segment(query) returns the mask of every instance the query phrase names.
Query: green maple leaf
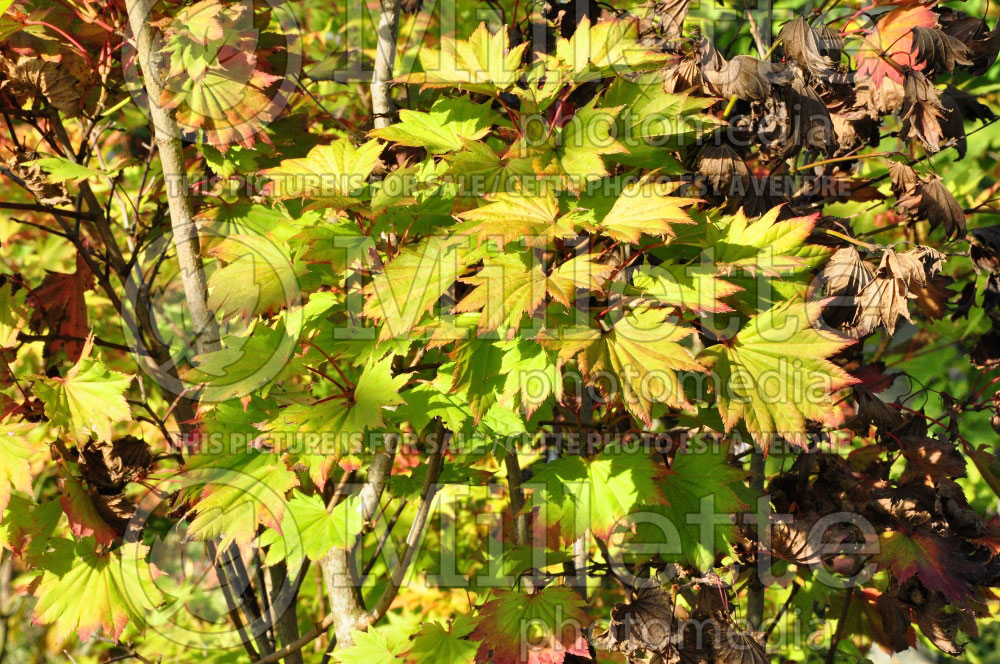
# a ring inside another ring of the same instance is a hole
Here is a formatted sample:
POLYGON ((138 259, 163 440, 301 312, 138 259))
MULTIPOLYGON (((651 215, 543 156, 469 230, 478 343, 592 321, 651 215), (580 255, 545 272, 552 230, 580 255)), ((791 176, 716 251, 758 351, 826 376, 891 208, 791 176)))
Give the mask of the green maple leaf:
POLYGON ((37 593, 39 599, 34 614, 36 623, 51 624, 52 637, 61 643, 75 631, 82 640, 86 640, 99 628, 103 628, 116 641, 129 621, 142 630, 148 614, 164 601, 154 580, 159 573, 154 566, 145 561, 148 548, 136 542, 128 543, 112 552, 96 552, 93 538, 85 538, 72 547, 59 548, 58 560, 51 559, 42 576, 37 593))
POLYGON ((298 277, 307 271, 307 266, 289 256, 287 246, 280 246, 270 238, 253 234, 238 234, 228 236, 206 252, 224 262, 224 266, 214 271, 208 279, 209 296, 207 304, 220 320, 225 321, 237 315, 246 320, 265 313, 274 313, 282 308, 297 306, 301 298, 298 277))
POLYGON ((16 490, 29 495, 32 493, 32 478, 30 470, 29 460, 35 453, 35 448, 25 437, 33 426, 29 423, 23 422, 13 422, 8 419, 0 423, 0 512, 5 510, 11 498, 12 490, 16 490))
POLYGON ((530 649, 529 656, 533 662, 561 662, 567 654, 590 657, 583 628, 590 622, 585 610, 586 602, 571 588, 564 586, 549 586, 541 590, 528 594, 500 589, 496 591, 494 598, 480 609, 478 625, 469 638, 482 642, 476 654, 476 661, 497 664, 518 664, 522 663, 526 644, 530 649))
POLYGON ((352 637, 353 643, 350 648, 338 649, 334 652, 336 661, 346 664, 353 664, 361 661, 367 664, 399 664, 398 656, 405 646, 400 643, 396 643, 384 629, 372 628, 365 631, 352 631, 352 637))
POLYGON ((562 398, 563 389, 562 376, 559 366, 550 352, 534 341, 520 340, 501 345, 503 353, 498 374, 505 377, 499 401, 501 405, 509 408, 522 410, 528 418, 553 394, 557 400, 562 398))
POLYGON ((600 254, 583 254, 575 257, 559 265, 552 270, 547 280, 547 290, 554 299, 567 307, 572 306, 579 290, 601 292, 605 281, 615 270, 615 266, 599 263, 600 254))
POLYGON ((552 131, 541 123, 532 123, 528 128, 528 135, 513 145, 504 156, 517 159, 530 159, 535 173, 547 180, 555 177, 562 187, 576 193, 583 191, 588 183, 610 175, 601 156, 626 152, 626 148, 615 139, 614 130, 620 107, 608 108, 596 108, 596 98, 577 111, 562 129, 552 131))
POLYGON ((662 54, 653 52, 638 43, 639 28, 637 19, 619 19, 593 23, 584 15, 570 39, 558 39, 554 56, 546 56, 546 67, 551 71, 551 75, 567 82, 579 83, 660 66, 666 57, 662 54))
POLYGON ((697 203, 697 199, 669 196, 677 187, 677 183, 658 183, 650 181, 641 181, 628 185, 615 202, 613 207, 600 222, 602 232, 612 238, 623 242, 636 243, 643 234, 669 237, 675 235, 670 224, 690 224, 694 223, 683 209, 697 203))
POLYGON ((666 264, 654 266, 644 265, 633 278, 633 284, 644 294, 663 304, 682 307, 698 314, 730 312, 734 310, 721 300, 744 289, 725 280, 717 278, 715 266, 698 264, 692 265, 666 264))
POLYGON ((793 444, 807 446, 806 419, 835 425, 839 416, 833 393, 857 381, 827 359, 855 341, 812 327, 822 311, 823 302, 790 301, 777 306, 752 318, 732 340, 704 350, 699 357, 713 372, 718 386, 717 405, 727 433, 741 418, 766 455, 772 436, 780 435, 793 444))
POLYGON ((302 438, 306 448, 299 453, 299 459, 310 468, 310 476, 320 487, 324 484, 333 462, 347 454, 359 452, 364 449, 362 433, 383 426, 384 409, 405 403, 399 391, 407 379, 406 375, 392 376, 391 368, 393 356, 389 355, 377 362, 368 362, 350 398, 324 400, 318 403, 299 403, 285 408, 268 426, 265 430, 294 431, 303 434, 316 433, 322 436, 302 438))
POLYGON ((442 37, 440 50, 422 48, 418 56, 424 72, 410 74, 397 79, 403 82, 422 85, 430 88, 447 87, 458 87, 462 89, 492 95, 512 87, 519 78, 523 53, 529 44, 523 43, 511 49, 506 25, 491 35, 485 23, 481 23, 467 40, 456 40, 450 37, 442 37))
POLYGON ((418 384, 412 389, 406 391, 403 395, 406 402, 406 406, 401 406, 397 414, 402 419, 410 422, 416 431, 424 430, 433 418, 439 417, 449 430, 455 432, 463 432, 473 419, 469 401, 462 390, 452 390, 454 364, 443 365, 433 380, 418 384))
POLYGON ((503 352, 499 345, 488 340, 473 339, 457 343, 451 357, 455 363, 453 382, 450 390, 464 394, 469 409, 474 417, 474 423, 478 423, 496 402, 504 381, 499 371, 502 364, 503 352))
POLYGON ((57 377, 42 379, 35 384, 35 392, 45 405, 45 413, 52 425, 78 437, 94 436, 103 441, 111 441, 113 423, 132 421, 131 412, 124 396, 125 391, 132 380, 131 376, 109 370, 100 361, 89 357, 94 345, 91 336, 85 344, 79 360, 62 378, 57 377))
POLYGON ((466 283, 475 286, 473 290, 455 306, 455 312, 481 311, 477 334, 497 330, 502 327, 507 328, 507 338, 514 338, 524 316, 534 314, 545 299, 547 277, 541 266, 534 258, 534 254, 526 252, 503 254, 487 258, 482 269, 474 276, 462 279, 466 283))
POLYGON ((469 265, 477 260, 479 252, 470 247, 467 238, 432 236, 416 247, 403 250, 395 259, 385 265, 385 269, 365 288, 366 301, 363 310, 365 316, 383 322, 379 337, 380 340, 407 336, 420 320, 469 265))
POLYGON ((487 258, 482 269, 475 275, 461 280, 476 287, 456 305, 455 312, 481 311, 477 334, 506 329, 506 338, 511 339, 516 335, 525 315, 534 315, 544 302, 547 294, 570 308, 578 289, 600 291, 604 280, 615 268, 594 262, 596 255, 578 256, 554 268, 548 276, 532 252, 502 254, 487 258))
POLYGON ((286 327, 284 320, 279 319, 272 328, 258 319, 244 336, 227 335, 223 340, 225 348, 195 357, 197 364, 187 369, 181 374, 185 381, 206 385, 202 396, 202 400, 221 401, 236 397, 243 398, 253 392, 265 397, 271 387, 279 383, 286 377, 294 374, 298 365, 295 359, 290 359, 297 346, 298 337, 296 332, 286 327))
POLYGON ((608 331, 588 328, 572 328, 554 332, 547 329, 540 338, 544 344, 558 349, 560 359, 568 360, 576 356, 581 370, 587 380, 598 385, 606 397, 621 400, 632 413, 648 425, 651 421, 652 403, 658 402, 679 408, 690 408, 677 372, 682 371, 705 372, 705 368, 695 361, 690 352, 677 342, 692 334, 694 330, 666 321, 664 310, 641 308, 630 313, 618 321, 608 331), (608 380, 597 380, 603 371, 617 376, 616 385, 609 385, 608 380), (561 331, 561 339, 550 336, 561 331))
POLYGON ((780 206, 772 209, 758 219, 749 220, 740 208, 737 214, 709 225, 706 246, 711 247, 711 258, 728 273, 736 269, 741 269, 753 274, 760 273, 771 276, 797 271, 803 267, 803 260, 799 255, 806 239, 811 233, 818 215, 799 217, 778 221, 778 216, 781 210, 780 206))
POLYGON ((492 126, 502 120, 487 104, 480 104, 463 97, 459 98, 440 98, 432 106, 429 112, 416 111, 403 109, 399 113, 399 122, 370 132, 372 136, 407 146, 426 148, 428 152, 436 154, 462 150, 465 142, 480 139, 490 132, 492 126))
POLYGON ((189 458, 185 476, 190 486, 198 487, 197 496, 192 508, 196 515, 189 525, 189 535, 196 539, 203 540, 221 537, 220 549, 224 549, 234 541, 242 546, 252 541, 260 524, 279 529, 286 505, 285 493, 298 485, 298 479, 278 454, 262 453, 245 447, 237 450, 225 450, 221 453, 202 452, 189 458))
POLYGON ((660 503, 663 499, 656 481, 661 472, 646 451, 628 452, 616 447, 609 447, 590 459, 579 456, 564 456, 553 462, 533 466, 534 474, 529 485, 541 493, 541 504, 546 516, 545 527, 558 526, 563 540, 567 542, 576 541, 588 528, 598 537, 607 537, 617 525, 624 525, 629 514, 640 507, 660 503))
POLYGON ((349 496, 329 511, 319 495, 307 495, 294 491, 286 506, 280 531, 268 528, 261 537, 258 544, 270 547, 266 559, 269 565, 285 559, 300 561, 303 555, 314 561, 318 560, 335 548, 350 548, 364 524, 360 511, 361 496, 349 496))
MULTIPOLYGON (((24 553, 25 546, 31 536, 37 532, 38 524, 37 513, 40 507, 31 500, 19 494, 12 494, 0 520, 0 547, 9 550, 20 558, 24 553)), ((63 514, 58 502, 50 501, 55 504, 60 516, 63 514)))
POLYGON ((364 187, 376 165, 383 147, 378 141, 372 140, 356 147, 347 139, 340 139, 328 145, 314 147, 304 158, 282 160, 279 166, 264 170, 262 174, 270 177, 274 184, 273 195, 279 198, 296 198, 300 197, 323 199, 334 205, 345 207, 353 203, 351 194, 364 187))
POLYGON ((355 264, 363 262, 375 244, 371 237, 360 232, 355 222, 346 217, 334 220, 328 220, 320 225, 305 227, 291 239, 303 243, 307 248, 301 255, 301 259, 309 263, 327 263, 334 274, 343 275, 355 264))
POLYGON ((620 134, 628 139, 626 143, 629 153, 615 158, 621 162, 653 169, 663 169, 673 159, 669 152, 694 143, 699 137, 719 126, 721 122, 714 116, 702 113, 713 104, 712 99, 695 97, 688 94, 672 94, 665 91, 661 72, 646 72, 633 79, 616 77, 601 100, 602 105, 625 108, 620 121, 620 134), (646 139, 657 139, 647 143, 646 139))
POLYGON ((402 387, 407 381, 407 375, 392 377, 392 356, 387 356, 381 360, 367 365, 358 381, 354 394, 353 409, 355 417, 367 428, 374 428, 383 425, 383 416, 386 408, 400 404, 404 402, 399 392, 402 387))
POLYGON ((413 664, 432 662, 436 664, 470 664, 474 661, 478 644, 466 638, 474 629, 476 620, 464 615, 458 615, 449 627, 436 622, 427 622, 422 625, 419 632, 415 635, 409 649, 400 655, 413 664))
POLYGON ((12 494, 0 526, 0 546, 9 550, 20 558, 34 565, 45 558, 50 552, 49 544, 57 528, 65 515, 60 500, 49 500, 39 504, 19 494, 12 494))
POLYGON ((505 159, 484 142, 463 139, 463 150, 443 156, 449 165, 448 176, 458 184, 458 191, 460 195, 478 198, 483 196, 513 189, 518 178, 535 175, 529 160, 505 159))
POLYGON ((663 542, 663 524, 642 519, 637 525, 635 541, 644 545, 663 544, 680 548, 665 549, 658 554, 665 560, 689 564, 701 571, 707 571, 713 566, 717 552, 732 553, 731 544, 737 534, 735 523, 725 520, 745 511, 752 501, 752 495, 744 484, 746 473, 727 462, 727 450, 714 447, 708 450, 688 450, 676 453, 670 470, 661 483, 666 504, 650 506, 648 512, 659 515, 670 521, 674 529, 667 541, 663 542), (689 515, 707 514, 703 522, 689 523, 689 515))
POLYGON ((36 164, 46 171, 46 180, 54 183, 72 180, 76 183, 89 178, 100 177, 116 177, 118 170, 106 171, 89 167, 63 157, 54 156, 38 159, 31 163, 36 164))
POLYGON ((555 238, 575 235, 576 231, 568 217, 560 216, 558 202, 552 191, 530 192, 521 190, 513 192, 503 192, 487 197, 488 203, 457 215, 467 222, 457 229, 476 235, 480 240, 493 239, 504 245, 521 239, 530 247, 548 247, 555 238))
POLYGON ((13 289, 13 284, 9 282, 0 286, 0 348, 10 348, 16 346, 18 334, 28 322, 29 316, 25 308, 25 299, 27 291, 23 289, 14 294, 13 289))

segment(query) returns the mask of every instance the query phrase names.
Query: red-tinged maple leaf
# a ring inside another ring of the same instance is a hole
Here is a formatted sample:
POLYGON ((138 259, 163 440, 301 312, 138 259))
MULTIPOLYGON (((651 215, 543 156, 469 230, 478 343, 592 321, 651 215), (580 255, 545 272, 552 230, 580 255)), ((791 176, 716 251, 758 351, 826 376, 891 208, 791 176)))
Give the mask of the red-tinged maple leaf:
POLYGON ((67 472, 62 472, 63 495, 59 498, 64 512, 68 518, 71 531, 78 537, 93 536, 98 544, 104 546, 109 546, 117 539, 118 535, 114 529, 102 518, 82 482, 67 472))
POLYGON ((565 586, 550 586, 534 593, 526 594, 498 589, 495 598, 483 606, 479 615, 479 624, 469 637, 474 641, 481 641, 475 660, 478 664, 562 664, 567 654, 589 657, 589 652, 583 631, 590 621, 584 609, 585 603, 575 591, 565 586))
MULTIPOLYGON (((910 614, 891 594, 880 592, 874 588, 857 588, 846 617, 846 629, 851 633, 867 637, 893 652, 900 652, 916 645, 916 634, 910 622, 910 614)), ((832 598, 830 610, 834 612, 842 611, 843 603, 843 595, 832 598)))
POLYGON ((31 291, 28 297, 35 309, 30 322, 31 328, 39 332, 46 326, 50 333, 61 338, 52 340, 49 344, 49 351, 53 353, 64 350, 71 361, 76 362, 80 357, 84 344, 83 340, 88 334, 88 316, 84 292, 94 287, 94 275, 81 255, 77 253, 76 271, 70 274, 50 272, 39 287, 31 291), (66 340, 70 337, 80 340, 66 340))
POLYGON ((864 365, 848 372, 858 381, 854 387, 862 388, 874 393, 879 393, 888 390, 892 385, 895 380, 900 374, 887 374, 884 363, 880 363, 873 365, 864 365))
POLYGON ((1000 517, 994 516, 986 522, 986 534, 982 537, 971 540, 974 543, 987 548, 995 555, 1000 554, 1000 517))
POLYGON ((950 540, 929 532, 919 530, 909 534, 901 531, 888 531, 879 536, 879 553, 874 557, 880 568, 889 568, 901 585, 915 575, 930 591, 941 591, 952 603, 961 604, 970 592, 966 576, 974 572, 974 567, 964 556, 955 540, 950 540))
POLYGON ((927 7, 918 5, 907 7, 900 7, 888 13, 880 19, 874 30, 865 36, 865 41, 858 54, 858 65, 857 76, 862 77, 870 77, 875 87, 879 88, 886 75, 898 84, 903 84, 902 69, 909 68, 918 71, 924 69, 926 63, 918 60, 913 45, 913 31, 914 27, 933 28, 937 23, 937 16, 927 7))

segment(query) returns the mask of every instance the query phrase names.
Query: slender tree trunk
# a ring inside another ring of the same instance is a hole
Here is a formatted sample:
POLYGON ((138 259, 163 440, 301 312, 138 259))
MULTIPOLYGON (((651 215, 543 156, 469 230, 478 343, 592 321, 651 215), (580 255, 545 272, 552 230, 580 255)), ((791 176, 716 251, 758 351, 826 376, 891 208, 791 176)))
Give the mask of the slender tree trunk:
POLYGON ((391 94, 391 85, 397 48, 397 38, 399 14, 399 0, 380 0, 380 13, 378 29, 378 42, 371 88, 372 103, 375 128, 382 128, 390 125, 395 121, 396 109, 391 94))
POLYGON ((330 606, 330 612, 333 617, 334 632, 338 648, 346 648, 353 645, 352 631, 360 627, 365 611, 358 590, 353 581, 353 576, 350 571, 350 549, 335 548, 319 561, 330 606))
POLYGON ((159 103, 163 88, 160 82, 158 62, 160 54, 154 50, 152 29, 149 23, 149 14, 152 4, 149 0, 128 0, 127 7, 129 22, 135 41, 136 52, 148 98, 149 112, 164 177, 173 234, 173 239, 190 316, 195 334, 195 348, 198 353, 210 352, 220 347, 218 326, 212 312, 208 310, 206 280, 201 258, 199 236, 193 217, 178 125, 168 110, 159 103))
MULTIPOLYGON (((351 631, 359 626, 366 613, 349 568, 351 549, 335 549, 319 561, 334 621, 334 629, 338 648, 348 647, 352 642, 351 631)), ((399 10, 399 0, 380 0, 377 50, 371 88, 374 123, 376 128, 386 127, 394 122, 396 109, 391 96, 391 84, 395 60, 399 10)), ((377 452, 369 468, 367 481, 362 490, 363 516, 367 524, 374 518, 384 486, 392 467, 395 449, 377 452)))
MULTIPOLYGON (((282 592, 288 582, 286 562, 282 561, 269 568, 272 588, 274 592, 272 604, 273 622, 280 645, 286 647, 296 642, 300 636, 298 628, 296 605, 297 589, 293 588, 292 596, 282 611, 282 606, 286 600, 282 592), (280 616, 277 611, 281 611, 280 616)), ((285 664, 303 664, 302 651, 295 651, 285 656, 285 664)))
MULTIPOLYGON (((764 599, 764 588, 759 575, 759 561, 751 568, 748 583, 748 594, 746 611, 748 627, 751 632, 760 632, 763 621, 764 599)), ((751 454, 750 461, 750 485, 757 495, 763 494, 765 479, 765 461, 763 452, 755 449, 751 454)), ((767 523, 763 527, 770 527, 767 523)))

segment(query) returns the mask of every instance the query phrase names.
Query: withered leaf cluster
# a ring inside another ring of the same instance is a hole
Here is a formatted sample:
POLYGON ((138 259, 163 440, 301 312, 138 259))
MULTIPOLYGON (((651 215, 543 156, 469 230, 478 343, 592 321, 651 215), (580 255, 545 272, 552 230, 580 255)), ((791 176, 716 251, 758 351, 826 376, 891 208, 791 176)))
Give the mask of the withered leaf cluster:
POLYGON ((696 579, 683 588, 694 595, 695 601, 690 609, 673 601, 670 591, 649 580, 633 592, 630 602, 617 604, 612 608, 609 629, 594 637, 593 642, 598 649, 624 654, 630 662, 642 661, 671 663, 718 662, 724 664, 766 664, 770 661, 759 634, 752 634, 739 627, 731 598, 732 590, 717 577, 696 579))
POLYGON ((18 151, 6 160, 7 175, 17 178, 25 189, 31 192, 39 202, 44 205, 61 206, 68 205, 71 201, 65 184, 60 182, 50 182, 46 173, 36 161, 41 157, 36 152, 18 151))
POLYGON ((854 338, 866 337, 882 326, 890 336, 894 333, 900 316, 910 322, 909 300, 915 299, 914 291, 927 286, 928 282, 941 271, 943 256, 933 248, 921 246, 907 252, 897 252, 891 248, 885 248, 877 267, 864 260, 854 246, 837 249, 817 278, 827 297, 834 298, 823 316, 827 323, 854 338))
POLYGON ((149 445, 142 440, 129 435, 110 442, 89 441, 80 449, 78 463, 82 477, 86 480, 89 496, 101 518, 121 536, 125 531, 136 510, 135 506, 123 493, 127 483, 143 479, 152 469, 154 460, 149 445))
MULTIPOLYGON (((819 182, 843 182, 858 171, 861 162, 842 158, 863 154, 864 147, 880 145, 887 115, 901 122, 899 137, 911 148, 933 154, 953 146, 961 159, 968 148, 966 124, 973 121, 993 122, 995 114, 974 95, 936 80, 993 63, 1000 48, 1000 34, 978 19, 950 9, 933 8, 936 26, 919 25, 910 30, 905 41, 911 47, 911 67, 895 64, 892 75, 877 78, 851 70, 852 60, 843 57, 844 39, 833 26, 803 16, 787 21, 779 31, 780 47, 766 59, 743 54, 726 58, 706 37, 684 38, 672 33, 669 40, 659 40, 654 46, 672 57, 663 72, 665 90, 719 98, 721 107, 731 108, 729 129, 712 135, 711 147, 699 147, 688 163, 697 163, 698 172, 711 185, 709 201, 754 212, 761 210, 761 198, 738 186, 759 177, 774 181, 789 178, 783 168, 795 159, 819 164, 813 169, 795 169, 796 177, 819 182)), ((902 211, 913 219, 924 219, 944 228, 949 237, 962 237, 965 218, 953 196, 930 175, 897 193, 902 211)), ((759 189, 781 192, 776 202, 790 202, 801 215, 818 209, 832 199, 861 200, 863 187, 792 187, 766 184, 759 189)), ((666 3, 652 14, 673 19, 681 14, 681 2, 666 3)))
POLYGON ((72 61, 68 64, 55 62, 35 56, 16 55, 0 49, 0 89, 7 89, 20 104, 25 105, 40 97, 47 101, 62 113, 72 118, 81 114, 81 97, 90 79, 93 75, 92 71, 73 66, 72 61))
POLYGON ((953 441, 944 436, 930 437, 923 415, 903 412, 893 404, 867 407, 867 426, 877 427, 874 445, 858 448, 846 458, 837 454, 818 453, 798 456, 790 471, 776 477, 768 488, 775 510, 797 514, 796 521, 773 528, 769 551, 775 558, 799 565, 824 565, 831 571, 849 574, 858 573, 868 562, 895 572, 902 566, 914 565, 916 571, 900 584, 894 577, 885 593, 856 593, 854 612, 865 615, 866 635, 896 653, 915 645, 914 625, 942 651, 955 655, 963 651, 961 632, 976 635, 975 617, 992 586, 1000 580, 1000 559, 988 542, 997 535, 995 525, 986 521, 970 506, 960 485, 954 481, 966 474, 965 461, 953 441), (844 512, 860 515, 877 533, 912 539, 922 554, 906 561, 887 553, 871 560, 862 552, 866 536, 850 523, 823 531, 821 538, 812 526, 826 514, 844 512), (895 479, 889 479, 887 464, 879 460, 885 454, 901 454, 905 471, 895 479), (895 409, 896 418, 880 414, 895 409))
POLYGON ((930 174, 921 178, 915 169, 907 165, 894 161, 889 161, 889 171, 893 193, 896 197, 896 208, 913 220, 927 220, 933 227, 943 227, 947 237, 962 238, 966 232, 966 216, 963 209, 937 175, 930 174))

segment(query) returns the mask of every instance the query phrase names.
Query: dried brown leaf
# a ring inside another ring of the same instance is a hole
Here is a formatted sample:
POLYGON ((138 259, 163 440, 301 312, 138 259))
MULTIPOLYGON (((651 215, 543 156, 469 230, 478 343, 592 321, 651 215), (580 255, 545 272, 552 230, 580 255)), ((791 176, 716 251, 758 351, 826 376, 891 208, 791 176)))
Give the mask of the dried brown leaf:
POLYGON ((929 80, 920 72, 908 71, 904 79, 904 94, 901 136, 905 139, 918 139, 928 152, 935 153, 941 150, 941 141, 944 135, 940 122, 945 113, 945 108, 941 103, 937 90, 929 80))
POLYGON ((743 100, 763 102, 771 96, 772 84, 788 84, 791 80, 791 74, 779 66, 744 55, 737 55, 717 71, 703 69, 704 78, 718 95, 724 97, 735 96, 743 100))
POLYGON ((920 197, 920 203, 917 213, 920 217, 929 221, 933 227, 943 226, 947 237, 963 237, 966 233, 966 218, 963 209, 943 184, 940 177, 933 174, 924 179, 919 187, 920 197))
POLYGON ((151 470, 153 461, 151 450, 146 442, 132 436, 127 436, 110 442, 89 441, 81 450, 79 464, 84 478, 103 493, 116 493, 121 491, 127 483, 145 475, 151 470))
POLYGON ((749 171, 745 163, 729 145, 705 145, 698 154, 697 165, 699 174, 703 175, 712 186, 714 193, 725 196, 729 196, 736 190, 746 192, 749 182, 749 171))
POLYGON ((606 632, 594 638, 594 644, 604 650, 623 653, 631 657, 642 651, 664 653, 671 651, 676 640, 672 597, 667 589, 653 585, 648 585, 637 590, 629 602, 615 604, 611 612, 611 622, 606 632))
POLYGON ((887 249, 883 255, 874 278, 862 291, 858 297, 858 316, 848 333, 852 336, 863 337, 873 332, 881 325, 890 335, 894 334, 898 318, 902 317, 910 321, 907 301, 909 292, 906 279, 902 275, 902 270, 895 251, 887 249))
POLYGON ((823 53, 824 49, 819 33, 808 24, 804 17, 799 16, 783 25, 779 34, 786 57, 797 64, 803 69, 815 77, 825 79, 835 72, 833 60, 823 53))
POLYGON ((963 65, 971 65, 971 49, 958 39, 938 29, 916 26, 912 32, 914 50, 916 51, 916 60, 924 62, 931 69, 935 71, 946 70, 952 73, 956 64, 963 65))

